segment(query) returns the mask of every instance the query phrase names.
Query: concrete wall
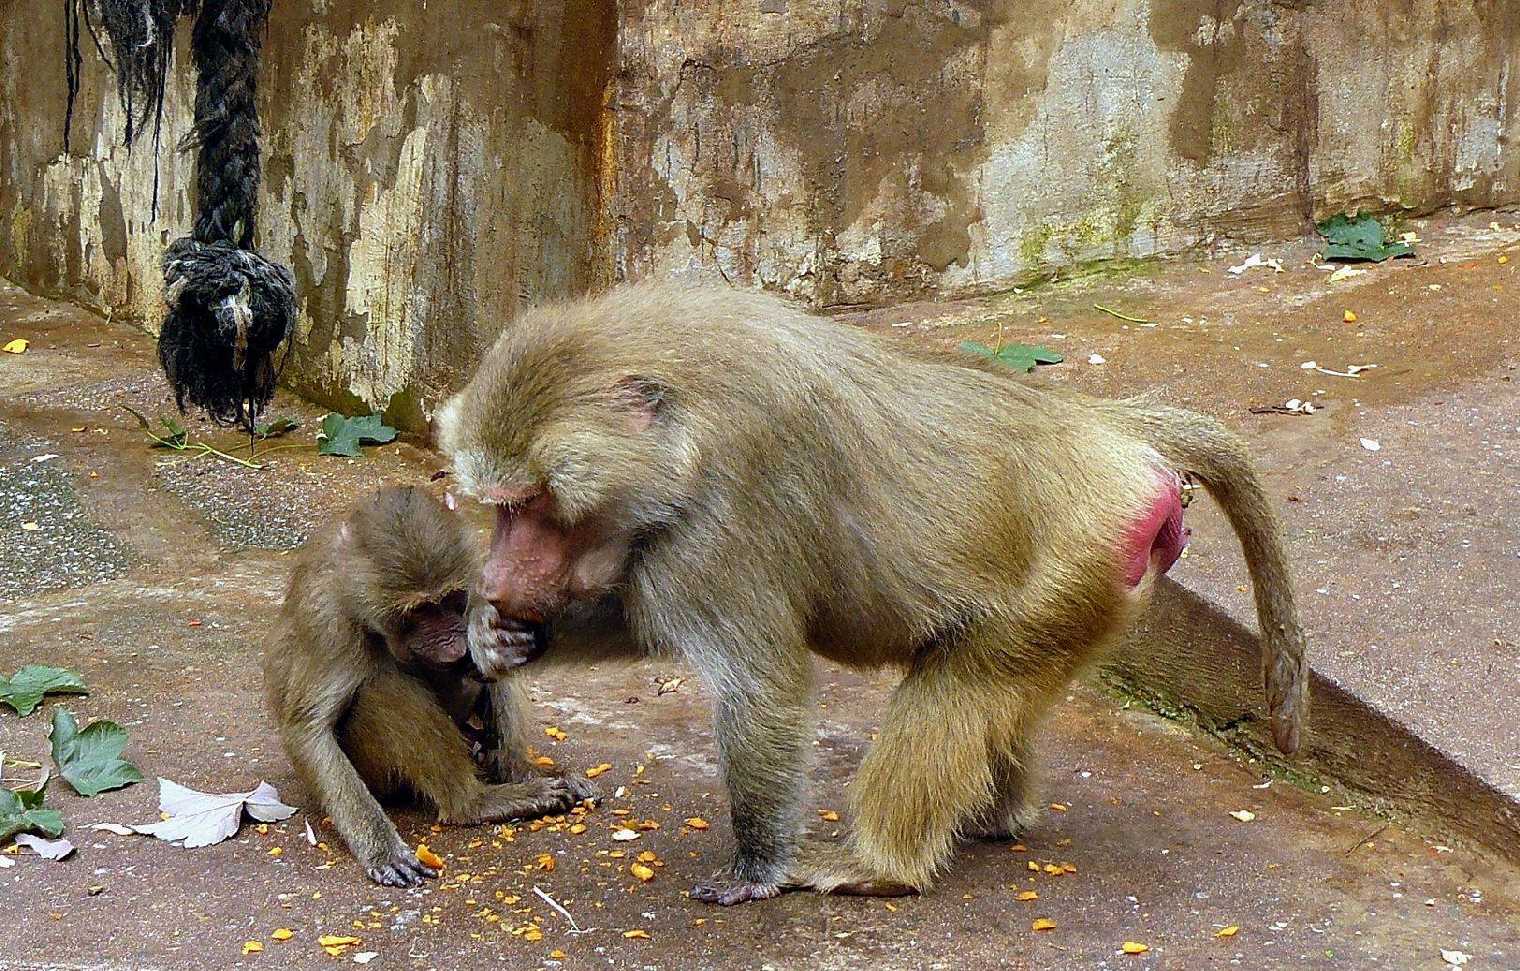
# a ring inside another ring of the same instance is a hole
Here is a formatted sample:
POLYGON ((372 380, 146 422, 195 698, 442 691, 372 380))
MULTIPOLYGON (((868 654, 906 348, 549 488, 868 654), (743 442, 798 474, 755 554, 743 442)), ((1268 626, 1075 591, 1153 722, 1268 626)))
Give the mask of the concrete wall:
MULTIPOLYGON (((321 0, 275 4, 260 90, 265 142, 265 189, 258 233, 261 250, 294 269, 302 311, 287 382, 310 396, 346 407, 377 406, 414 428, 473 364, 485 340, 526 303, 587 289, 608 276, 598 247, 604 143, 601 102, 614 66, 615 22, 611 4, 454 1, 421 5, 403 0, 321 0)), ((86 43, 86 74, 69 155, 60 153, 64 98, 61 8, 39 0, 0 0, 0 271, 30 287, 155 326, 162 314, 159 260, 164 242, 188 231, 193 161, 169 147, 190 127, 193 81, 183 43, 165 110, 158 220, 150 222, 153 158, 149 143, 130 153, 119 145, 123 119, 110 78, 86 43)))
MULTIPOLYGON (((1299 235, 1311 219, 1349 208, 1488 206, 1519 201, 1520 2, 1505 0, 587 0, 494 2, 318 0, 276 4, 261 92, 268 146, 261 246, 297 271, 304 312, 290 379, 301 391, 342 404, 388 406, 395 417, 415 424, 474 361, 483 340, 525 302, 650 274, 696 272, 783 290, 820 306, 995 289, 1063 264, 1178 252, 1225 237, 1250 241, 1299 235)), ((159 313, 157 254, 189 221, 190 160, 167 151, 160 159, 162 212, 148 225, 152 154, 116 146, 122 123, 102 67, 90 57, 71 154, 61 154, 61 12, 36 0, 0 0, 0 271, 31 286, 154 325, 159 313)), ((188 126, 190 81, 178 73, 164 121, 170 143, 188 126)))

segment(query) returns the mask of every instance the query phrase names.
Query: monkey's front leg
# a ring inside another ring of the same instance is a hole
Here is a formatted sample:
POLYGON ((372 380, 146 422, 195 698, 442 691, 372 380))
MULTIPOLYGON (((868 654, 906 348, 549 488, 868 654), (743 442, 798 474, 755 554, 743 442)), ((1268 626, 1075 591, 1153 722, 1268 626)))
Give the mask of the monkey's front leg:
POLYGON ((732 823, 737 846, 731 868, 694 887, 692 898, 725 906, 777 896, 789 884, 796 855, 811 727, 808 709, 810 693, 806 670, 716 674, 720 695, 716 710, 716 732, 722 768, 730 797, 732 823), (749 690, 734 687, 735 683, 749 683, 749 690))
POLYGON ((286 729, 288 750, 297 769, 320 796, 338 831, 362 865, 371 880, 387 886, 410 887, 437 876, 438 872, 422 863, 401 837, 340 745, 331 724, 313 723, 286 729))

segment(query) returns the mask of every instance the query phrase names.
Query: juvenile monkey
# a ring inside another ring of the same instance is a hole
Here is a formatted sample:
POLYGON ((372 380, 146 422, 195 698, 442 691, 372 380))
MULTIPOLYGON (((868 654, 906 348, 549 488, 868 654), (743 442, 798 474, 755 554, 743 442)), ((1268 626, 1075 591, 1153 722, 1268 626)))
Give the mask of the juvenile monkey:
POLYGON ((676 650, 704 672, 716 693, 716 733, 738 847, 731 869, 692 891, 695 898, 725 904, 774 896, 786 885, 879 895, 927 888, 963 835, 1017 833, 1037 818, 1031 776, 1031 736, 1068 681, 1128 626, 1184 545, 1180 473, 1195 474, 1220 502, 1241 540, 1255 588, 1262 635, 1267 706, 1277 747, 1295 752, 1306 707, 1303 640, 1278 522, 1242 441, 1211 418, 1141 399, 1109 401, 1018 379, 964 359, 899 349, 858 329, 805 314, 772 296, 696 286, 648 284, 525 313, 499 338, 466 388, 441 411, 440 436, 465 492, 496 506, 496 526, 471 619, 471 656, 487 672, 525 659, 506 618, 555 618, 565 607, 613 597, 643 648, 676 650), (858 669, 894 665, 905 673, 852 788, 855 823, 847 847, 799 846, 801 791, 810 739, 811 652, 858 669))
MULTIPOLYGON (((481 683, 468 656, 465 619, 467 592, 480 573, 479 549, 461 519, 420 488, 387 487, 358 504, 343 522, 313 537, 299 554, 264 662, 267 702, 288 755, 372 880, 390 886, 411 886, 437 873, 417 860, 376 800, 405 789, 432 802, 441 822, 465 824, 557 813, 589 794, 581 783, 537 774, 526 761, 526 700, 519 678, 500 678, 487 688, 481 683), (487 718, 484 747, 487 782, 479 778, 463 728, 475 711, 487 718)), ((504 623, 496 632, 500 642, 525 660, 543 649, 542 635, 534 625, 504 623)))

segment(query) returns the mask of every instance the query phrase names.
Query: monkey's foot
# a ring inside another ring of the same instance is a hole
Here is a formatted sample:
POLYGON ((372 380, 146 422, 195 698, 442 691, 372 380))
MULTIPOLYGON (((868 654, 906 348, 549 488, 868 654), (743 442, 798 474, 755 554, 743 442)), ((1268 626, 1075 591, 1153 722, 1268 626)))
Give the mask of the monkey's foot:
POLYGON ((895 897, 913 895, 920 892, 919 888, 876 872, 857 859, 848 847, 833 844, 811 843, 804 848, 800 861, 793 866, 787 885, 788 889, 812 888, 818 892, 852 896, 895 897))
POLYGON ((420 885, 426 879, 432 879, 438 876, 438 870, 423 864, 408 847, 400 846, 392 851, 390 858, 379 864, 366 867, 366 875, 373 881, 381 885, 406 888, 420 885))
POLYGON ((784 889, 780 883, 766 883, 741 880, 731 874, 719 874, 696 885, 689 894, 692 899, 707 903, 730 906, 749 901, 769 899, 779 896, 784 889))
POLYGON ((579 801, 574 787, 563 777, 538 776, 519 782, 487 786, 476 822, 502 822, 513 819, 524 819, 564 813, 579 801))

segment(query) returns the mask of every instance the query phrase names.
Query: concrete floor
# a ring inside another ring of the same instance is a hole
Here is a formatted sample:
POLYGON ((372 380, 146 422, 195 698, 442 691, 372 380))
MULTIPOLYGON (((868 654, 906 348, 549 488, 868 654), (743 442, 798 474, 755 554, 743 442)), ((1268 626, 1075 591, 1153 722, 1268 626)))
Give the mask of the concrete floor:
MULTIPOLYGON (((1268 775, 1240 755, 1091 687, 1077 687, 1055 714, 1044 744, 1052 812, 1020 851, 1002 843, 969 845, 933 894, 891 902, 798 895, 721 911, 693 903, 682 892, 722 861, 730 839, 704 697, 695 681, 658 695, 657 681, 689 671, 650 662, 537 681, 540 718, 569 736, 540 749, 568 768, 608 762, 605 801, 585 818, 589 830, 467 827, 435 831, 418 811, 397 811, 404 836, 426 841, 449 861, 443 881, 409 892, 370 886, 315 813, 199 851, 87 830, 89 822, 148 822, 157 809, 153 782, 84 800, 55 780, 47 799, 64 812, 79 852, 58 864, 21 852, 0 875, 0 968, 330 967, 374 951, 373 967, 888 968, 1443 968, 1442 948, 1473 955, 1469 968, 1520 968, 1520 871, 1424 829, 1393 824, 1268 775), (632 844, 610 840, 616 819, 659 822, 632 844), (648 849, 662 865, 648 884, 627 873, 632 855, 648 849), (361 938, 336 959, 316 944, 323 933, 361 938), (582 934, 533 891, 536 886, 568 909, 582 934), (1124 940, 1150 945, 1142 956, 1120 954, 1124 940), (683 825, 693 815, 713 821, 705 832, 683 825), (308 845, 307 821, 328 848, 308 845), (1074 866, 1057 876, 1029 865, 1074 866)), ((1164 384, 1171 399, 1217 414, 1250 433, 1285 505, 1319 666, 1507 787, 1515 783, 1516 482, 1517 283, 1496 259, 1520 234, 1487 229, 1488 217, 1425 227, 1427 264, 1382 267, 1342 285, 1301 264, 1312 248, 1280 247, 1291 271, 1223 272, 1245 254, 1045 287, 1027 294, 874 312, 860 322, 934 341, 1036 338, 1069 353, 1057 374, 1107 394, 1164 384), (1313 395, 1327 407, 1314 417, 1251 416, 1247 406, 1313 395), (1354 362, 1381 365, 1354 383, 1297 367, 1310 358, 1337 371, 1354 362), (1150 329, 1091 310, 1094 302, 1158 322, 1150 329)), ((28 353, 0 359, 0 672, 38 661, 81 670, 93 693, 60 701, 82 717, 116 719, 132 733, 128 754, 145 772, 204 790, 238 791, 266 778, 294 805, 308 802, 262 716, 257 658, 293 547, 311 526, 385 479, 419 482, 438 466, 436 456, 408 442, 371 450, 360 460, 319 459, 306 447, 270 452, 264 472, 150 450, 119 401, 154 414, 171 408, 146 336, 0 286, 0 339, 31 338, 28 353)), ((826 669, 813 786, 815 808, 844 810, 844 785, 868 742, 891 682, 826 669)), ((1245 615, 1239 556, 1202 508, 1192 552, 1174 575, 1245 615)), ((47 707, 26 719, 0 713, 0 749, 24 759, 46 759, 47 707)), ((320 412, 282 396, 275 412, 313 418, 320 412)), ((230 448, 238 437, 191 422, 196 432, 230 448)), ((818 818, 813 831, 826 835, 849 824, 818 818)), ((311 421, 288 441, 310 446, 311 421)))

